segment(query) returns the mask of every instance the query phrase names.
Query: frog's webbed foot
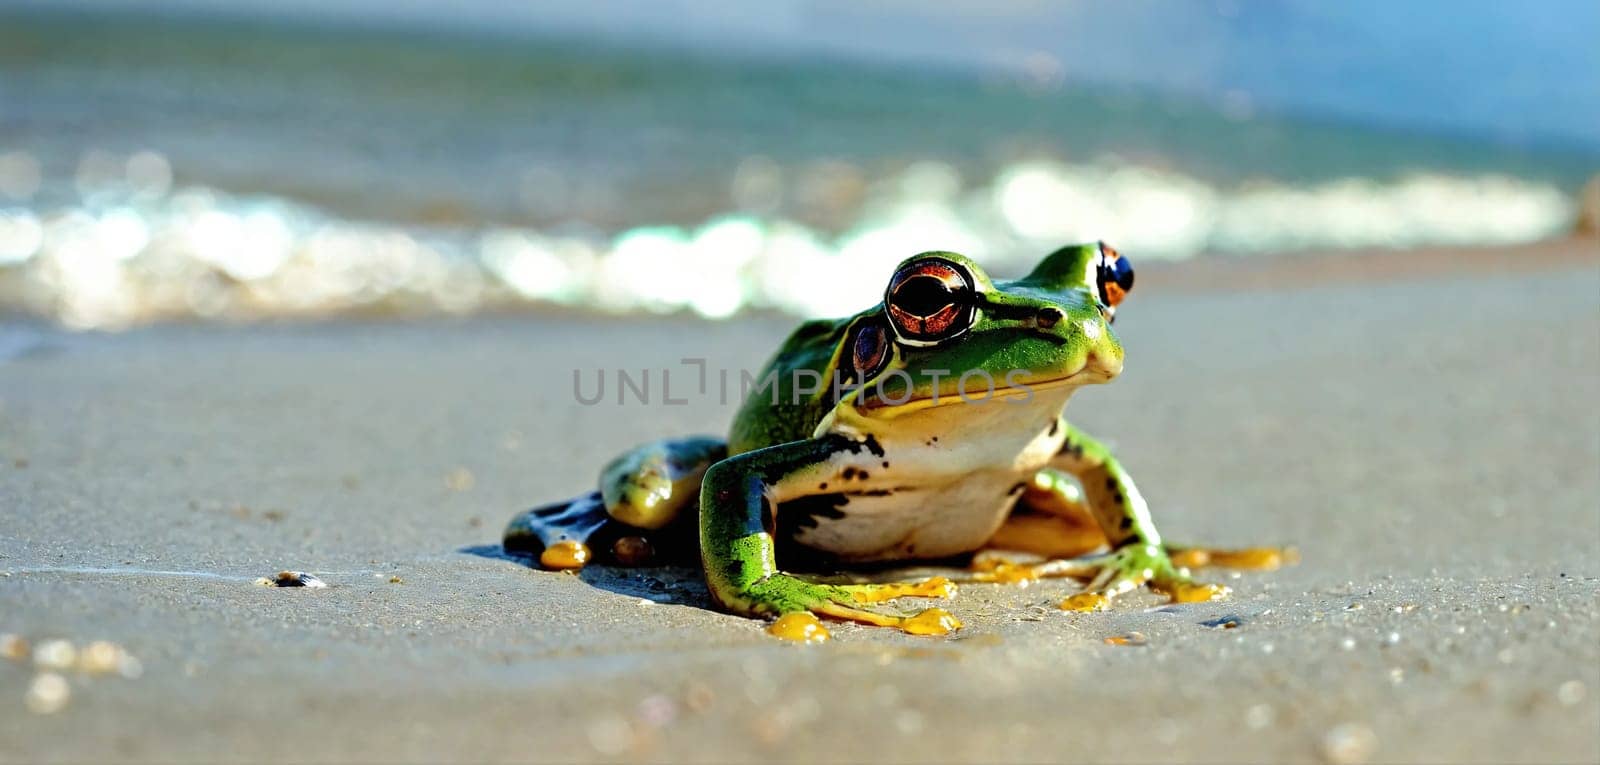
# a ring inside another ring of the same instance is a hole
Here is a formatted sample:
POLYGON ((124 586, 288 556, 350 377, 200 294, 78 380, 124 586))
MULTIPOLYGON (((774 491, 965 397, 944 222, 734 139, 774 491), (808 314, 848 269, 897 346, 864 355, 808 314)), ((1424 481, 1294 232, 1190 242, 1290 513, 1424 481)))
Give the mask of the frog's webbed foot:
POLYGON ((970 581, 1009 584, 1024 586, 1039 579, 1065 577, 1086 580, 1088 584, 1084 591, 1067 598, 1061 605, 1063 609, 1079 611, 1098 611, 1107 609, 1115 597, 1146 587, 1168 596, 1175 602, 1196 602, 1226 598, 1230 591, 1226 586, 1194 582, 1185 567, 1179 566, 1161 545, 1130 543, 1112 552, 1065 559, 1055 559, 1037 563, 1018 563, 999 555, 985 555, 976 559, 970 581))
POLYGON ((547 569, 568 570, 581 568, 592 559, 594 546, 600 543, 606 527, 615 525, 606 512, 599 492, 591 492, 568 501, 555 503, 525 511, 511 520, 503 534, 503 546, 507 551, 538 556, 541 566, 547 569))
POLYGON ((1210 548, 1178 547, 1133 543, 1104 556, 1098 572, 1085 591, 1068 598, 1060 605, 1064 610, 1087 611, 1103 610, 1114 596, 1136 589, 1142 585, 1167 596, 1174 602, 1201 602, 1226 599, 1232 590, 1225 585, 1194 582, 1189 573, 1190 568, 1215 567, 1254 570, 1272 570, 1298 562, 1298 552, 1293 548, 1264 547, 1227 550, 1210 548))
POLYGON ((1075 561, 1097 569, 1084 591, 1068 597, 1059 606, 1064 610, 1089 612, 1106 610, 1117 596, 1147 587, 1170 598, 1172 602, 1200 602, 1224 599, 1232 592, 1226 585, 1198 583, 1191 578, 1187 570, 1176 565, 1161 545, 1134 542, 1109 553, 1075 561))
POLYGON ((637 528, 617 520, 609 514, 600 492, 592 492, 569 500, 535 508, 519 514, 510 521, 503 535, 503 547, 508 552, 535 557, 541 567, 547 570, 575 571, 592 562, 629 567, 682 563, 695 551, 692 523, 676 523, 660 529, 637 528))
MULTIPOLYGON (((943 635, 960 628, 960 622, 941 608, 929 608, 911 615, 890 614, 862 607, 863 603, 878 603, 902 597, 954 597, 956 587, 944 576, 912 583, 830 585, 813 583, 788 574, 776 573, 752 584, 741 596, 743 611, 784 617, 773 627, 784 627, 795 622, 789 617, 798 613, 817 614, 837 619, 893 628, 912 634, 925 635, 943 635)), ((789 637, 781 631, 773 631, 776 636, 789 637)))
POLYGON ((970 572, 959 581, 1002 584, 1025 587, 1043 578, 1064 578, 1091 579, 1098 574, 1106 555, 1093 555, 1071 558, 1056 558, 1038 562, 1019 561, 1001 551, 985 551, 973 560, 970 572))

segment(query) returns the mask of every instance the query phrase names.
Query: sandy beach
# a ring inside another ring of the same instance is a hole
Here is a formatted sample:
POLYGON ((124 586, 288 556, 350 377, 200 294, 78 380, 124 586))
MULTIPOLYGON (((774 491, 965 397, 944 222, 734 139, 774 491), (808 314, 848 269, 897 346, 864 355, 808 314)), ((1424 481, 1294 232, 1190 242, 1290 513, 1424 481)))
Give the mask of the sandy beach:
POLYGON ((1145 273, 1116 324, 1129 355, 1122 378, 1076 397, 1067 416, 1118 449, 1170 539, 1228 546, 1293 543, 1304 561, 1279 573, 1207 574, 1234 586, 1230 601, 1168 607, 1145 595, 1104 614, 1069 614, 1054 607, 1076 585, 968 586, 947 607, 967 624, 951 638, 924 638, 842 624, 826 646, 789 646, 764 635, 761 623, 712 611, 694 571, 589 569, 580 576, 537 571, 498 552, 501 527, 519 509, 589 490, 601 463, 636 441, 724 429, 735 403, 695 392, 682 358, 704 358, 710 369, 757 369, 793 323, 776 317, 720 322, 531 316, 235 327, 172 325, 115 334, 74 334, 18 323, 0 330, 0 631, 31 640, 116 641, 142 662, 140 677, 66 675, 71 698, 54 714, 31 713, 24 700, 36 668, 0 658, 0 761, 779 761, 1596 762, 1600 753, 1600 248, 1593 239, 1425 259, 1431 266, 1385 275, 1378 261, 1346 261, 1330 279, 1310 259, 1213 263, 1251 278, 1215 278, 1205 261, 1145 273), (576 401, 572 371, 671 369, 677 405, 576 401), (326 589, 261 588, 252 581, 288 568, 316 573, 326 589))

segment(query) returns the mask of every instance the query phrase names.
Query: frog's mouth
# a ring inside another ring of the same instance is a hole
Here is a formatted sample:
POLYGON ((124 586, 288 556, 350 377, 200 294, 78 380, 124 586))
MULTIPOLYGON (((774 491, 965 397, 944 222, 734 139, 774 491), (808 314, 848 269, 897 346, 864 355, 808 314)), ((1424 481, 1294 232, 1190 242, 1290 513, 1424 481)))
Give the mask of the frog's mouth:
POLYGON ((954 390, 939 392, 935 395, 919 396, 902 401, 882 398, 875 395, 864 396, 855 407, 864 414, 881 417, 893 417, 925 410, 950 406, 1001 403, 1015 406, 1018 399, 1032 398, 1044 393, 1104 382, 1115 376, 1115 372, 1096 367, 1093 363, 1086 363, 1077 370, 1065 376, 1022 381, 1009 385, 1002 380, 996 380, 993 389, 983 385, 967 391, 954 390))

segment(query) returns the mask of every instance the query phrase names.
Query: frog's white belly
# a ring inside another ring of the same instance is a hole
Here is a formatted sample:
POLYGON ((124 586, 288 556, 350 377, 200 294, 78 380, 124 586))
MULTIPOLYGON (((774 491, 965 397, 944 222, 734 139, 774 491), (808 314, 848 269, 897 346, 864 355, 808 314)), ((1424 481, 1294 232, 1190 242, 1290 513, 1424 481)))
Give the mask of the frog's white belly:
POLYGON ((827 505, 832 512, 812 514, 796 521, 793 539, 800 544, 847 561, 873 561, 947 557, 980 549, 994 534, 1010 512, 1020 492, 1019 476, 1010 471, 985 471, 941 486, 907 486, 879 489, 893 493, 841 493, 827 505), (845 504, 831 505, 841 499, 845 504))
MULTIPOLYGON (((1071 390, 1040 392, 1028 407, 999 402, 938 407, 872 429, 882 454, 866 451, 840 453, 805 478, 785 488, 779 500, 780 528, 788 529, 794 542, 848 562, 943 558, 981 549, 1002 525, 1028 481, 1057 454, 1066 436, 1060 415, 1071 390)), ((849 434, 849 424, 834 431, 849 434)))

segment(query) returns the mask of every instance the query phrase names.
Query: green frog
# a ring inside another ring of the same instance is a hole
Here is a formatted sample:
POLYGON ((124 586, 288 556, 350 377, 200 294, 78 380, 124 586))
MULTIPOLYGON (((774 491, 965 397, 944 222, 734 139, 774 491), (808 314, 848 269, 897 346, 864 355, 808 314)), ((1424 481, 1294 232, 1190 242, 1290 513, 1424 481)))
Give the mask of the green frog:
POLYGON ((952 252, 927 252, 908 258, 891 274, 881 303, 843 319, 807 321, 782 344, 742 403, 726 439, 695 437, 648 443, 622 455, 604 467, 595 493, 525 512, 509 524, 505 548, 537 554, 545 568, 574 569, 596 557, 623 566, 678 560, 697 560, 716 605, 733 613, 776 619, 773 634, 811 642, 827 636, 817 615, 933 635, 959 628, 959 621, 940 608, 892 614, 873 604, 901 597, 953 597, 956 588, 947 576, 904 583, 835 583, 796 571, 914 561, 967 562, 967 581, 1026 583, 1042 577, 1080 577, 1088 586, 1061 604, 1066 610, 1105 610, 1117 596, 1146 586, 1179 602, 1225 598, 1228 588, 1193 582, 1189 568, 1205 564, 1274 568, 1285 553, 1267 548, 1237 552, 1166 545, 1129 473, 1104 445, 1063 418, 1066 402, 1079 387, 1110 381, 1123 369, 1124 351, 1112 328, 1114 314, 1134 284, 1130 260, 1102 242, 1059 248, 1018 281, 994 281, 971 259, 952 252))

